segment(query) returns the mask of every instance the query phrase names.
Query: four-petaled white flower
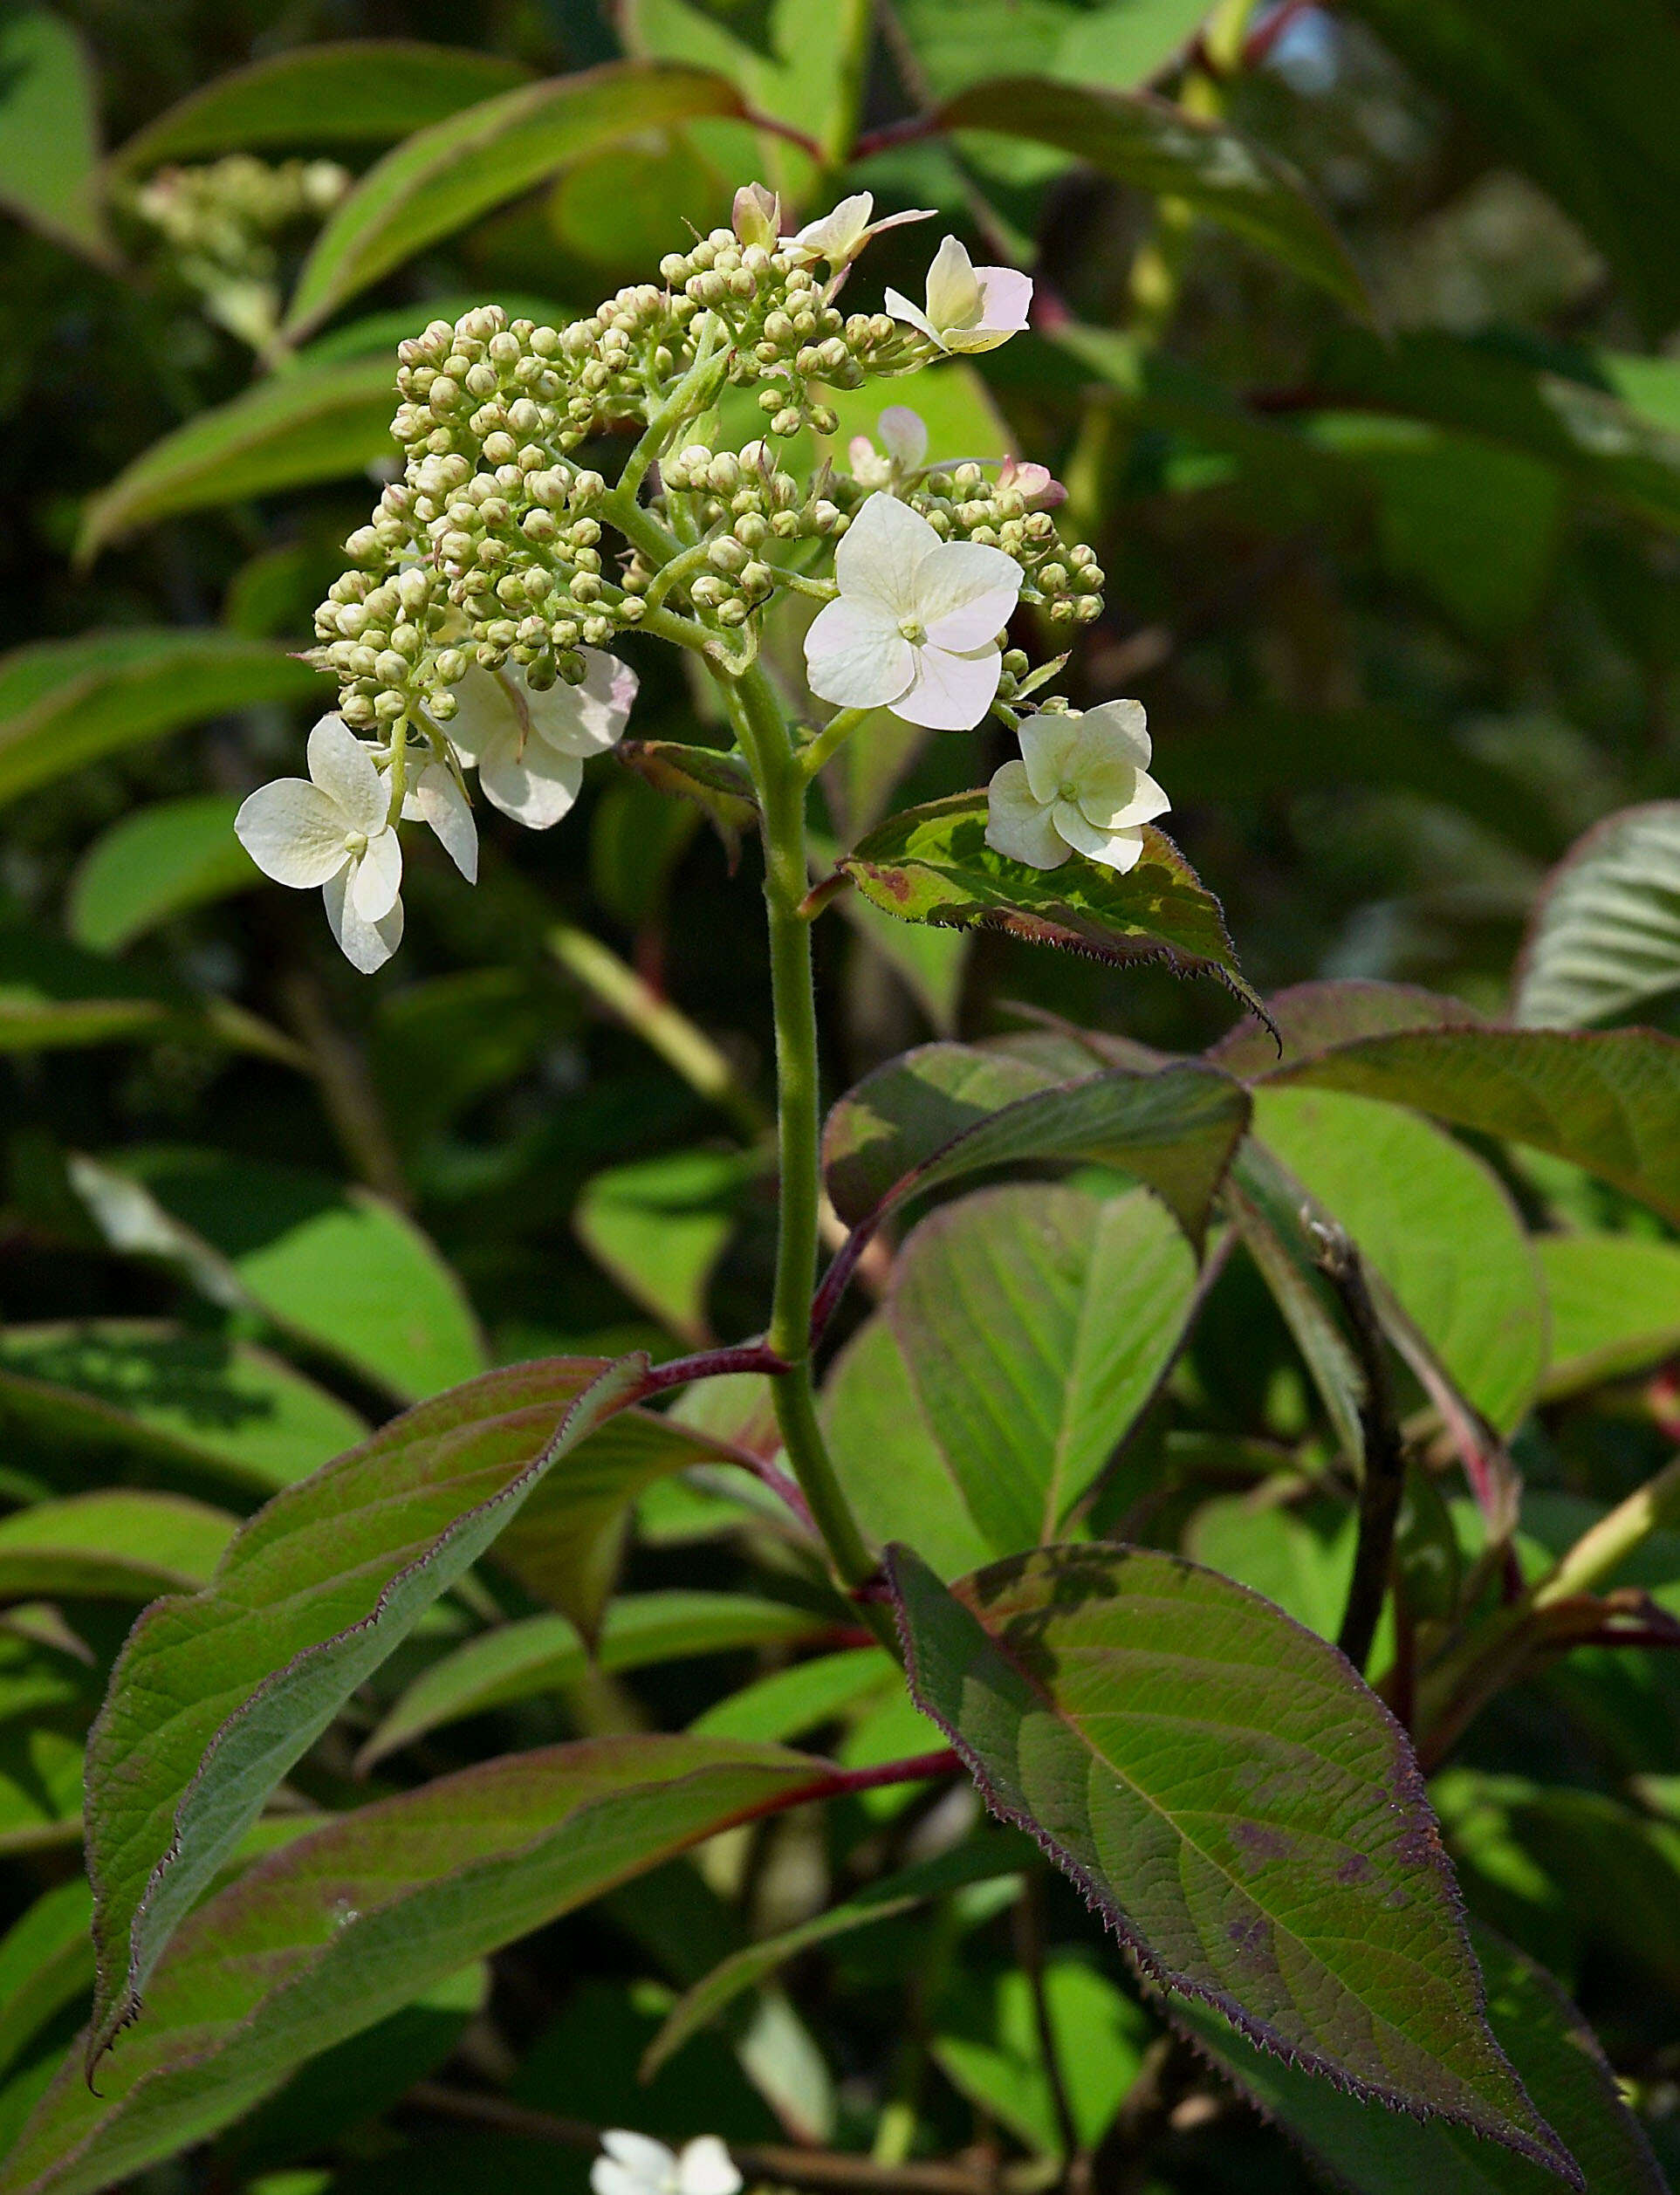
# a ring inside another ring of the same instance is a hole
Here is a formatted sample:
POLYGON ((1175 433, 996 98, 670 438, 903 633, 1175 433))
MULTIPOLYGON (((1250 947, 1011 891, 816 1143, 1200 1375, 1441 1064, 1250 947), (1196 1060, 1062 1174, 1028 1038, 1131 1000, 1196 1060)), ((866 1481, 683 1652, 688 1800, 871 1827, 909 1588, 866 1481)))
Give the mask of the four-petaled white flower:
POLYGON ((985 545, 943 541, 926 518, 889 495, 876 492, 867 499, 837 547, 833 564, 840 597, 823 607, 806 634, 805 647, 809 686, 822 699, 854 708, 888 706, 909 723, 933 729, 970 730, 983 719, 997 692, 1002 666, 998 637, 1015 606, 1024 575, 1014 559, 985 545))
POLYGON ((910 323, 943 351, 961 354, 993 350, 1027 326, 1033 286, 1031 278, 1013 268, 974 267, 968 252, 957 237, 946 236, 927 273, 925 312, 892 288, 884 291, 885 308, 893 318, 910 323))
POLYGON ((636 676, 627 665, 602 651, 584 648, 585 678, 576 686, 561 682, 543 691, 531 689, 518 665, 495 674, 474 669, 456 689, 459 710, 448 726, 449 739, 464 760, 477 765, 484 797, 505 813, 532 829, 548 829, 573 806, 580 788, 584 758, 613 747, 624 730, 637 687, 636 676))
POLYGON ((737 2195, 744 2181, 722 2140, 714 2136, 703 2136, 689 2142, 678 2154, 653 2138, 624 2130, 604 2130, 600 2139, 606 2154, 594 2161, 590 2174, 594 2195, 737 2195))
POLYGON ((908 209, 887 216, 878 222, 872 221, 874 195, 865 191, 846 198, 824 216, 804 226, 792 236, 781 239, 780 249, 798 264, 825 258, 836 271, 850 264, 876 234, 902 225, 935 217, 935 209, 908 209))
POLYGON ((867 436, 854 436, 847 448, 853 477, 861 485, 873 489, 885 487, 922 468, 929 445, 929 429, 920 415, 907 406, 895 405, 882 409, 875 429, 885 454, 883 457, 867 436))
POLYGON ((243 802, 235 820, 235 832, 258 868, 275 881, 298 888, 322 888, 332 932, 352 964, 363 973, 374 972, 393 955, 402 936, 401 854, 397 833, 390 825, 388 785, 369 754, 336 713, 321 717, 309 735, 306 751, 309 779, 285 778, 259 788, 243 802))
POLYGON ((1060 867, 1074 851, 1123 873, 1135 867, 1142 854, 1142 825, 1169 810, 1170 802, 1146 769, 1152 753, 1143 707, 1134 700, 1109 702, 1087 713, 1042 713, 1023 723, 1018 732, 1023 758, 1006 763, 991 779, 986 840, 996 851, 1042 870, 1060 867))

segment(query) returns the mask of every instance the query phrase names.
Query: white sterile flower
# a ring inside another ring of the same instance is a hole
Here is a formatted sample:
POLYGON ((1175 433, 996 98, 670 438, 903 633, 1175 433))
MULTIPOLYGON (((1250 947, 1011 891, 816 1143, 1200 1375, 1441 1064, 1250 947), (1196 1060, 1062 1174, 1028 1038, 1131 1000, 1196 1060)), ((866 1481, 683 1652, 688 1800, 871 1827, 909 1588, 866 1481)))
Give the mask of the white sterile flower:
POLYGON ((306 751, 309 780, 285 778, 257 789, 243 802, 235 820, 235 832, 257 867, 272 880, 297 888, 321 887, 333 933, 353 966, 371 974, 393 955, 402 936, 401 856, 397 833, 389 825, 387 785, 367 748, 356 739, 339 715, 320 718, 310 734, 306 751))
POLYGON ((679 2154, 653 2138, 624 2130, 607 2130, 600 2137, 605 2155, 597 2158, 591 2168, 591 2184, 595 2195, 737 2195, 744 2182, 723 2142, 715 2136, 703 2136, 687 2143, 679 2154))
POLYGON ((1146 770, 1152 755, 1144 709, 1134 700, 1106 703, 1087 713, 1046 712, 1027 720, 1019 728, 1022 758, 1006 763, 991 779, 986 841, 998 852, 1041 869, 1059 868, 1074 850, 1122 873, 1136 865, 1143 847, 1142 825, 1169 810, 1170 801, 1146 770))
POLYGON ((934 217, 935 209, 907 209, 872 222, 874 195, 865 191, 845 199, 825 216, 781 240, 781 250, 799 264, 823 258, 837 269, 851 263, 874 235, 896 227, 934 217))
POLYGON ((425 761, 406 793, 401 812, 405 820, 422 820, 429 824, 467 881, 476 882, 478 848, 477 828, 469 803, 455 773, 446 763, 435 758, 425 761))
POLYGON ((891 287, 883 292, 887 311, 893 318, 910 323, 945 353, 978 353, 994 349, 1026 326, 1033 287, 1031 278, 1013 268, 974 267, 966 250, 957 238, 947 235, 929 268, 926 281, 926 308, 923 312, 891 287))
POLYGON ((585 679, 575 687, 562 681, 542 691, 531 689, 518 665, 496 673, 474 669, 456 689, 458 711, 448 726, 448 737, 463 760, 477 766, 482 791, 493 806, 529 827, 545 830, 562 819, 573 806, 580 788, 584 759, 613 747, 623 732, 638 685, 635 673, 612 655, 587 647, 580 651, 586 668, 585 679))
POLYGON ((890 495, 876 492, 867 499, 837 546, 833 565, 840 596, 824 607, 806 634, 805 649, 810 687, 822 699, 851 707, 889 706, 909 723, 933 729, 969 730, 982 721, 997 691, 1002 665, 998 637, 1015 607, 1022 580, 1021 568, 1001 551, 976 543, 943 542, 924 518, 890 495))
POLYGON ((876 431, 886 456, 881 456, 867 436, 854 436, 847 448, 853 477, 861 484, 871 488, 883 487, 919 470, 926 458, 929 433, 922 417, 909 407, 895 405, 886 408, 879 416, 876 431))

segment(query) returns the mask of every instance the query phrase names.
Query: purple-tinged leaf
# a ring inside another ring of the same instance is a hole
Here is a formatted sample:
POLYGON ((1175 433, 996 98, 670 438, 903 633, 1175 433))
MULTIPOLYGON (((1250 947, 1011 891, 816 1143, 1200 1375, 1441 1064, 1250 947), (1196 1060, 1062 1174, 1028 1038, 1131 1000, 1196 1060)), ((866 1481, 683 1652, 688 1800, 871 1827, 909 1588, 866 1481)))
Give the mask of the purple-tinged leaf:
POLYGON ((1208 1061, 1242 1080, 1256 1079, 1354 1039, 1418 1029, 1480 1025, 1480 1017, 1461 1001, 1430 992, 1419 986, 1349 979, 1302 984, 1276 994, 1265 1002, 1271 1026, 1249 1018, 1238 1024, 1204 1054, 1208 1061))

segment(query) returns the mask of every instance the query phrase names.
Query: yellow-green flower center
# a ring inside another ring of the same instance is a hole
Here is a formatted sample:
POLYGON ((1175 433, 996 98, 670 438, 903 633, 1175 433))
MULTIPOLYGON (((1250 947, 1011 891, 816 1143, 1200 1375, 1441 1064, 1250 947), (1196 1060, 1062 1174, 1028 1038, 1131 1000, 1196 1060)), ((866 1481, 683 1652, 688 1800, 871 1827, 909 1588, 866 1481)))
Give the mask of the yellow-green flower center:
POLYGON ((926 641, 927 634, 925 625, 919 620, 914 617, 907 617, 900 621, 898 629, 902 636, 912 645, 918 645, 926 641))
POLYGON ((365 853, 368 843, 367 835, 353 830, 346 834, 344 841, 346 851, 353 856, 359 856, 365 853))

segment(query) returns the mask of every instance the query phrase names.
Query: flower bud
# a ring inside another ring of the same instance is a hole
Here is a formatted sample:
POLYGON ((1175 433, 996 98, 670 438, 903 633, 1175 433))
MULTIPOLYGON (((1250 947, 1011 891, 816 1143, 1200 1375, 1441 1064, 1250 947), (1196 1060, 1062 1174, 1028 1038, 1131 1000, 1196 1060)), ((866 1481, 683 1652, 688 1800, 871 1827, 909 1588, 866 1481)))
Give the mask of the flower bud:
POLYGON ((780 215, 779 197, 757 182, 742 187, 734 195, 732 224, 735 236, 744 246, 757 246, 767 252, 773 250, 778 239, 780 215))

